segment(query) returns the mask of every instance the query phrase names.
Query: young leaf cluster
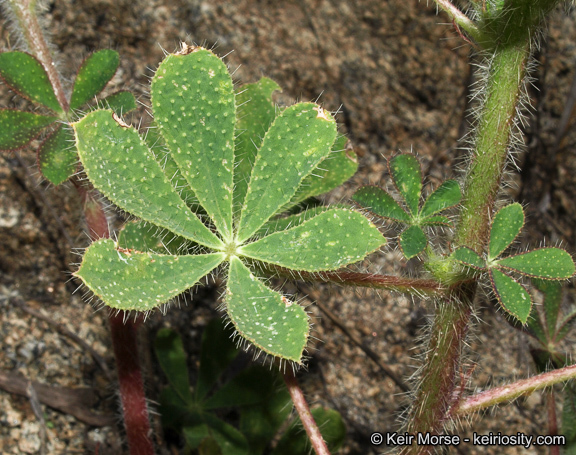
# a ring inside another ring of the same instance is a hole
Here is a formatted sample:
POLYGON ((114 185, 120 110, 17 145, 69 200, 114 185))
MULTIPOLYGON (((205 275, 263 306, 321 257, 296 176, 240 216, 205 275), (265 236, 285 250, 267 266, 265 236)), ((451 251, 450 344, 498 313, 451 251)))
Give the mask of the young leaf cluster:
MULTIPOLYGON (((38 136, 43 135, 43 140, 37 152, 39 167, 42 173, 51 183, 58 185, 75 173, 78 160, 72 130, 67 126, 77 110, 81 108, 101 92, 113 77, 119 64, 119 54, 112 50, 102 50, 92 54, 84 60, 77 73, 71 95, 66 105, 61 105, 44 67, 34 56, 24 52, 12 51, 0 53, 0 78, 15 92, 35 105, 42 108, 45 113, 31 112, 4 108, 0 110, 0 151, 12 151, 25 147, 38 136)), ((103 105, 120 112, 127 112, 136 108, 136 103, 132 94, 126 91, 120 91, 100 101, 103 105)))
POLYGON ((315 212, 279 230, 277 216, 309 194, 326 162, 342 163, 328 180, 337 185, 348 177, 350 156, 345 153, 332 153, 337 133, 335 121, 330 114, 314 103, 301 103, 288 107, 276 115, 269 96, 277 86, 267 79, 246 89, 255 99, 254 107, 237 112, 240 94, 236 94, 226 64, 209 50, 183 45, 182 51, 166 56, 151 82, 152 109, 166 157, 177 171, 162 165, 142 137, 110 110, 96 110, 74 124, 79 154, 91 183, 120 208, 158 229, 197 245, 196 254, 181 250, 177 255, 125 249, 111 240, 100 240, 88 247, 77 275, 96 296, 114 309, 148 311, 179 295, 218 267, 223 268, 227 277, 225 309, 238 334, 268 354, 299 363, 310 331, 305 309, 268 287, 258 273, 260 262, 297 271, 317 272, 336 269, 358 261, 384 244, 385 239, 374 225, 357 211, 340 207, 315 212), (193 194, 202 210, 197 214, 190 210, 183 197, 182 184, 193 194))
MULTIPOLYGON (((206 327, 203 334, 198 378, 191 392, 185 354, 181 338, 171 329, 163 329, 158 332, 154 346, 157 359, 169 383, 169 387, 163 390, 160 399, 160 411, 164 427, 174 430, 183 436, 185 453, 190 453, 194 450, 214 446, 214 450, 207 453, 220 453, 224 455, 260 455, 267 450, 283 424, 290 416, 292 408, 290 395, 285 387, 278 371, 259 365, 252 365, 232 377, 227 373, 240 352, 220 320, 213 320, 206 327), (217 416, 232 408, 239 414, 238 428, 227 423, 217 416)), ((311 411, 318 420, 324 437, 332 450, 337 450, 345 438, 345 428, 341 417, 336 411, 316 408, 311 411)), ((293 421, 270 453, 274 455, 306 455, 309 451, 309 442, 297 421, 293 421)))
POLYGON ((416 157, 411 154, 401 154, 389 160, 388 164, 389 172, 394 185, 403 200, 404 204, 400 204, 386 191, 378 187, 372 186, 361 187, 354 195, 353 199, 376 215, 396 222, 406 226, 399 236, 401 249, 407 259, 412 258, 423 252, 429 242, 423 228, 429 226, 447 226, 452 227, 452 222, 445 216, 439 214, 443 211, 458 204, 461 198, 461 191, 458 183, 454 180, 445 180, 425 201, 421 208, 420 203, 422 196, 422 176, 420 164, 416 157))
POLYGON ((489 273, 492 288, 502 308, 519 321, 526 323, 530 314, 532 305, 532 298, 528 290, 511 275, 515 273, 527 277, 548 280, 564 280, 573 276, 575 271, 574 262, 568 253, 561 249, 553 247, 541 248, 501 258, 502 253, 512 244, 519 234, 524 224, 524 213, 521 205, 516 202, 500 209, 494 217, 491 225, 488 249, 486 257, 481 256, 473 250, 464 246, 457 248, 452 255, 453 259, 471 269, 489 273))

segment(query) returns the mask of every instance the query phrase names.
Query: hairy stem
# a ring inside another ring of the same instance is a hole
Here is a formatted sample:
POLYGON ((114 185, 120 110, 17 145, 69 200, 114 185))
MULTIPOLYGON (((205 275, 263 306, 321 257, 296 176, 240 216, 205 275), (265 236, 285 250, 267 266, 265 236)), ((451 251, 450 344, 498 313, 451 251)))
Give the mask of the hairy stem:
MULTIPOLYGON (((121 312, 109 317, 112 341, 114 348, 124 420, 131 454, 153 455, 154 451, 150 433, 150 428, 142 377, 137 351, 136 332, 137 325, 131 319, 124 324, 125 314, 121 312)), ((8 11, 13 15, 12 20, 28 49, 41 63, 47 74, 60 106, 65 114, 70 109, 61 80, 37 17, 38 0, 7 0, 8 11)), ((106 215, 99 196, 94 189, 73 182, 81 198, 86 222, 91 239, 106 238, 110 236, 106 215)))
POLYGON ((539 390, 576 378, 576 364, 570 366, 544 373, 503 386, 491 389, 470 397, 464 400, 454 409, 453 413, 460 416, 473 413, 491 406, 510 401, 525 395, 529 395, 535 391, 539 390))
POLYGON ((436 280, 430 279, 416 279, 368 273, 354 272, 344 270, 331 272, 318 272, 294 271, 280 267, 268 264, 262 264, 263 270, 267 273, 296 280, 300 280, 308 283, 319 282, 336 284, 342 286, 364 287, 399 292, 424 297, 440 296, 446 293, 448 289, 436 280))
POLYGON ((289 370, 283 374, 284 379, 292 400, 297 411, 303 426, 305 429, 312 446, 314 449, 317 455, 330 455, 328 448, 314 419, 310 411, 308 404, 292 370, 289 370))
POLYGON ((449 0, 435 0, 437 7, 443 10, 452 20, 454 24, 462 29, 473 39, 477 41, 479 37, 479 32, 477 26, 449 0))
MULTIPOLYGON (((465 245, 482 254, 487 244, 490 222, 508 156, 508 150, 516 116, 532 37, 550 2, 534 2, 547 4, 538 12, 536 4, 522 0, 510 1, 509 8, 482 23, 482 45, 488 52, 484 99, 477 118, 473 156, 466 180, 463 202, 454 245, 465 245)), ((445 424, 450 415, 450 408, 458 398, 457 381, 461 366, 461 354, 465 346, 465 338, 468 332, 476 286, 468 283, 462 283, 437 305, 435 319, 431 329, 427 358, 422 371, 421 380, 411 412, 408 428, 411 433, 442 433, 445 424)), ((421 454, 433 452, 433 447, 407 446, 401 453, 421 454)))

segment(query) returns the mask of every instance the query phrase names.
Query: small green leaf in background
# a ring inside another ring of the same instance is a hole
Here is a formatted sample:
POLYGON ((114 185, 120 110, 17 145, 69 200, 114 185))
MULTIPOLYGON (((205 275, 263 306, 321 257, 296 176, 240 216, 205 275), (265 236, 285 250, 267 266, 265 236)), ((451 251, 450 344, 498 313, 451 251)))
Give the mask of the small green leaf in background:
POLYGON ((182 404, 191 404, 193 400, 190 389, 186 359, 186 354, 184 350, 182 341, 176 332, 166 328, 159 330, 156 336, 154 347, 158 361, 168 380, 171 387, 179 396, 182 400, 182 404))
POLYGON ((402 154, 394 157, 388 161, 389 172, 395 187, 402 197, 406 205, 406 209, 399 203, 385 190, 371 186, 362 187, 354 194, 353 199, 376 215, 409 226, 399 236, 400 247, 405 257, 410 259, 422 253, 428 244, 428 239, 423 227, 429 227, 441 226, 454 227, 449 218, 438 213, 457 205, 461 199, 461 192, 459 184, 454 180, 447 180, 428 196, 421 209, 419 208, 423 184, 420 164, 417 158, 411 154, 402 154))
POLYGON ((413 154, 400 154, 389 161, 389 171, 397 190, 403 197, 412 214, 418 213, 420 199, 422 187, 422 178, 420 166, 418 159, 413 154))
POLYGON ((489 249, 488 254, 488 262, 496 259, 516 238, 520 232, 524 224, 524 213, 521 205, 517 203, 513 203, 499 210, 494 217, 490 233, 489 249))
POLYGON ((419 226, 411 226, 400 234, 400 246, 404 255, 407 259, 411 259, 423 251, 426 246, 428 241, 426 236, 422 230, 419 226))
POLYGON ((428 197, 424 204, 420 213, 421 217, 429 217, 438 213, 446 209, 458 205, 461 199, 461 192, 459 184, 456 180, 446 180, 428 197))
POLYGON ((46 116, 33 113, 9 109, 0 109, 0 151, 11 151, 19 149, 27 145, 40 134, 45 127, 57 121, 57 117, 46 116))
POLYGON ((106 49, 95 52, 86 58, 78 70, 73 89, 70 102, 70 109, 78 109, 99 94, 113 77, 119 65, 119 54, 113 50, 106 49))
MULTIPOLYGON (((336 453, 345 441, 346 429, 343 420, 339 413, 333 410, 319 407, 310 410, 331 453, 336 453)), ((311 449, 309 441, 299 419, 297 419, 290 427, 282 437, 274 450, 271 455, 289 455, 309 453, 311 449)))
POLYGON ((45 70, 37 59, 28 53, 18 51, 0 52, 0 76, 12 90, 31 101, 41 104, 56 113, 62 113, 62 109, 57 99, 45 70))
POLYGON ((58 185, 67 180, 71 175, 75 173, 78 166, 78 159, 77 150, 75 146, 73 131, 67 125, 61 124, 44 140, 38 150, 38 155, 39 165, 43 175, 54 185, 58 185))
POLYGON ((509 276, 494 268, 490 268, 490 278, 497 298, 502 308, 524 324, 526 323, 531 310, 532 303, 532 299, 528 291, 518 282, 509 276))
POLYGON ((352 199, 360 204, 378 216, 400 222, 409 223, 410 221, 410 215, 394 200, 392 196, 382 189, 375 186, 366 186, 361 188, 353 195, 352 199))

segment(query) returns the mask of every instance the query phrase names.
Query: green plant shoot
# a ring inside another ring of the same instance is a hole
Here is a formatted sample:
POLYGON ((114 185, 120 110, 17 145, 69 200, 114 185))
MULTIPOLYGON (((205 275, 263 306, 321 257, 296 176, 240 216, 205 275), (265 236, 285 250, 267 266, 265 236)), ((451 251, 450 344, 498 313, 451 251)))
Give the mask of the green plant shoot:
MULTIPOLYGON (((240 336, 268 354, 300 364, 309 333, 308 316, 303 308, 269 287, 259 274, 261 264, 311 272, 333 270, 361 260, 384 244, 385 239, 374 225, 361 214, 348 208, 338 207, 316 212, 299 224, 279 231, 265 228, 282 212, 298 202, 298 193, 315 170, 329 160, 339 163, 351 161, 350 156, 341 154, 331 159, 337 134, 335 121, 329 113, 314 103, 298 103, 273 116, 270 95, 277 86, 266 80, 248 89, 257 99, 255 112, 248 115, 266 131, 261 142, 250 149, 247 145, 260 131, 237 113, 238 100, 227 67, 216 55, 205 49, 183 45, 182 51, 167 56, 160 65, 152 81, 152 107, 157 127, 165 149, 155 154, 134 128, 127 125, 111 110, 96 110, 74 124, 79 155, 91 183, 120 208, 142 220, 152 227, 197 248, 180 248, 178 254, 161 254, 148 250, 127 249, 110 240, 99 240, 89 247, 76 274, 93 293, 113 309, 148 311, 161 305, 195 285, 201 278, 220 267, 226 276, 225 312, 240 336), (194 195, 200 208, 194 213, 182 197, 182 180, 194 195), (166 157, 175 163, 178 173, 178 186, 174 181, 175 174, 162 165, 166 157)), ((330 180, 337 184, 350 173, 348 167, 330 180)))

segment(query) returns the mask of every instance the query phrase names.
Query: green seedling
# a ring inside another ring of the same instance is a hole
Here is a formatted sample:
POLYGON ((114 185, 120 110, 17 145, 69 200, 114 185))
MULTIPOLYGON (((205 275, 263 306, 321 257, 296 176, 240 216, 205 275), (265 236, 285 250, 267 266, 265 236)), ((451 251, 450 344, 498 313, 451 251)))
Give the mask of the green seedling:
POLYGON ((404 205, 399 204, 387 191, 375 186, 362 187, 354 194, 353 199, 375 215, 408 226, 401 233, 399 237, 399 243, 405 258, 410 259, 423 252, 428 244, 428 238, 423 228, 431 226, 444 226, 453 227, 452 223, 448 217, 438 214, 447 209, 455 206, 460 202, 461 194, 459 183, 454 180, 446 180, 433 192, 428 197, 420 208, 420 202, 422 198, 422 176, 420 164, 416 157, 411 154, 401 154, 388 161, 389 173, 394 185, 403 200, 404 205))
MULTIPOLYGON (((260 365, 253 365, 230 377, 229 371, 238 355, 239 350, 231 338, 231 331, 225 329, 221 320, 213 320, 205 328, 202 340, 198 379, 192 390, 189 383, 186 356, 181 339, 177 333, 169 329, 160 329, 155 340, 155 350, 158 361, 170 385, 161 393, 160 404, 163 426, 182 435, 185 453, 209 447, 214 448, 205 453, 220 453, 224 455, 259 455, 270 449, 271 443, 290 416, 292 409, 290 395, 283 383, 280 373, 260 365), (239 415, 238 427, 233 426, 218 417, 225 411, 232 409, 239 415)), ((311 411, 321 428, 325 439, 332 450, 338 450, 344 440, 345 430, 341 417, 336 411, 316 408, 311 411)), ((309 453, 309 443, 297 419, 292 422, 271 453, 275 455, 305 455, 309 453)))
POLYGON ((352 161, 346 153, 332 153, 337 134, 335 121, 329 113, 313 103, 300 103, 284 109, 273 119, 270 93, 277 87, 267 79, 247 88, 256 100, 255 107, 237 115, 238 100, 226 65, 210 51, 183 45, 182 51, 168 56, 160 65, 152 81, 152 111, 165 150, 153 152, 136 130, 123 122, 112 110, 96 110, 74 124, 79 155, 92 184, 119 207, 157 229, 159 239, 164 231, 196 247, 195 255, 183 248, 178 255, 128 249, 110 240, 99 240, 89 247, 76 274, 94 294, 110 307, 123 310, 150 311, 194 286, 201 278, 220 267, 226 276, 225 312, 239 335, 266 353, 292 362, 301 363, 309 332, 308 318, 304 309, 267 285, 259 271, 264 267, 278 267, 296 271, 317 272, 337 269, 360 260, 384 244, 385 240, 376 227, 362 215, 348 208, 337 207, 302 215, 288 227, 275 217, 310 195, 310 188, 318 188, 316 169, 332 169, 337 176, 327 178, 334 184, 349 176, 350 167, 331 164, 352 161), (202 209, 198 214, 192 212, 182 196, 183 183, 202 209), (177 176, 160 163, 167 157, 176 164, 177 176), (264 132, 261 143, 254 138, 264 132))
POLYGON ((545 280, 566 280, 573 276, 575 271, 574 262, 568 253, 561 249, 553 247, 541 248, 501 258, 502 253, 514 242, 524 225, 524 213, 520 204, 516 203, 504 207, 495 214, 491 227, 488 253, 484 259, 472 249, 465 247, 459 247, 452 254, 453 259, 471 269, 484 272, 488 272, 492 288, 501 307, 516 319, 525 324, 528 320, 532 306, 532 297, 526 288, 510 274, 515 273, 523 276, 545 280))
MULTIPOLYGON (((40 108, 44 113, 29 112, 6 108, 0 109, 0 151, 13 151, 25 147, 38 137, 43 137, 37 152, 39 168, 44 176, 52 183, 58 185, 66 180, 77 171, 78 158, 74 143, 74 135, 68 123, 76 117, 76 112, 99 94, 113 77, 119 64, 119 54, 112 50, 102 50, 92 54, 84 60, 77 73, 73 89, 69 100, 60 101, 42 64, 33 56, 25 52, 13 51, 0 53, 0 77, 13 91, 40 108)), ((100 101, 100 106, 108 107, 119 113, 125 113, 136 108, 136 103, 133 95, 125 90, 111 95, 100 101)))

